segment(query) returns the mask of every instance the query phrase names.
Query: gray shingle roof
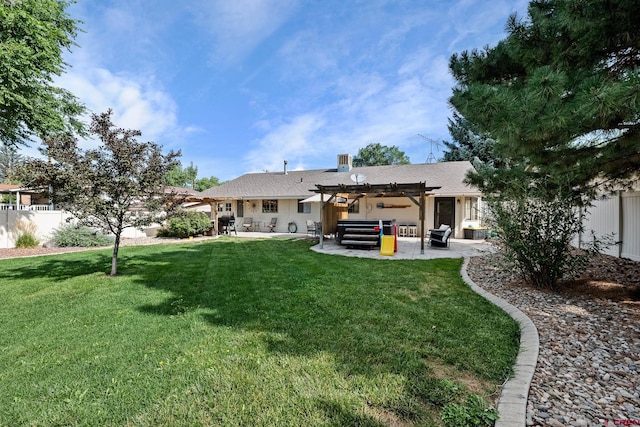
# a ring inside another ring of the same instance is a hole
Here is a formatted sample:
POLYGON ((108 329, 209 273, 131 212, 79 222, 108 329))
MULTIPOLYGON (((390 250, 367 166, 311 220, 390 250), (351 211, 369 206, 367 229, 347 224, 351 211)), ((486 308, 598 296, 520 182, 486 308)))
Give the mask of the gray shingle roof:
POLYGON ((424 164, 396 165, 361 167, 354 167, 350 172, 339 172, 335 169, 328 169, 297 171, 289 171, 286 175, 282 172, 254 173, 247 174, 202 192, 201 197, 220 199, 229 198, 247 199, 290 198, 305 198, 311 196, 316 184, 328 186, 343 184, 351 185, 355 183, 350 178, 353 173, 365 174, 366 178, 365 182, 372 184, 411 183, 425 182, 426 186, 437 186, 442 187, 432 193, 442 195, 481 195, 477 189, 466 185, 463 181, 468 171, 474 170, 470 162, 465 161, 424 164))

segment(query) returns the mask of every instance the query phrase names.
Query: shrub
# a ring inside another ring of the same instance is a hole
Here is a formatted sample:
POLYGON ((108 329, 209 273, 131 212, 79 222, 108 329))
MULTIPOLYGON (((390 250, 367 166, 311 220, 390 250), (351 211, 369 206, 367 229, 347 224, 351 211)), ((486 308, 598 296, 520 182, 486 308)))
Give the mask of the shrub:
POLYGON ((162 237, 173 237, 184 238, 204 233, 211 228, 211 222, 208 216, 204 212, 188 211, 183 210, 178 212, 169 218, 167 227, 158 234, 162 237))
POLYGON ((64 225, 53 230, 51 240, 56 246, 63 247, 85 247, 108 246, 114 242, 112 238, 85 226, 68 225, 64 225))
POLYGON ((15 247, 18 248, 34 248, 38 246, 39 242, 35 235, 37 227, 34 223, 25 221, 19 220, 15 227, 16 234, 15 247))
POLYGON ((489 226, 498 231, 496 240, 502 244, 506 261, 523 279, 538 287, 555 288, 560 280, 575 276, 592 256, 607 246, 607 238, 593 238, 591 242, 582 242, 582 251, 572 250, 572 243, 577 235, 585 231, 583 219, 591 200, 590 194, 581 194, 566 185, 551 185, 543 179, 498 197, 487 196, 488 214, 485 219, 489 226))

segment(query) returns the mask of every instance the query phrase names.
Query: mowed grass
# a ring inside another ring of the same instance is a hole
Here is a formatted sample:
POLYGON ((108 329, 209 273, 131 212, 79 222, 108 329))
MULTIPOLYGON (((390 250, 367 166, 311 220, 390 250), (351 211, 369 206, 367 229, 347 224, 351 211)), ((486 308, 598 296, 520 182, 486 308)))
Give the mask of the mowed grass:
POLYGON ((309 250, 310 242, 298 240, 224 238, 211 242, 121 248, 119 277, 109 278, 110 250, 0 261, 0 425, 78 425, 175 426, 179 425, 252 426, 326 426, 441 425, 439 414, 445 404, 463 400, 467 393, 481 394, 489 401, 499 385, 509 376, 518 349, 518 326, 505 314, 472 292, 459 277, 461 260, 448 259, 417 261, 361 259, 324 255, 309 250))

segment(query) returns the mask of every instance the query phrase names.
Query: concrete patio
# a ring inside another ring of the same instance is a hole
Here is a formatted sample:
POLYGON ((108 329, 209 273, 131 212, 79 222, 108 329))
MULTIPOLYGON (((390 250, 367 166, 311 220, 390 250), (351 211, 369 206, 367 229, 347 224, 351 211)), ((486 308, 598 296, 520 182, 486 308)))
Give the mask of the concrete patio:
MULTIPOLYGON (((319 243, 310 249, 320 253, 345 256, 391 260, 398 259, 420 259, 449 258, 463 258, 483 255, 488 253, 495 252, 496 246, 483 240, 457 239, 449 239, 450 246, 446 248, 429 247, 425 238, 424 254, 421 254, 420 239, 415 237, 398 237, 398 249, 393 256, 381 256, 379 248, 369 249, 350 249, 336 243, 334 239, 324 238, 321 248, 319 243)), ((238 237, 257 238, 312 238, 304 234, 256 232, 250 232, 238 231, 238 237)))
POLYGON ((482 255, 495 251, 495 246, 482 240, 452 239, 449 240, 450 244, 449 248, 442 248, 430 247, 425 238, 424 254, 421 253, 420 244, 420 239, 415 237, 398 237, 397 252, 392 256, 381 256, 379 248, 369 249, 348 249, 344 246, 338 244, 332 239, 325 239, 321 249, 319 244, 312 247, 311 249, 317 252, 337 255, 390 260, 399 259, 422 259, 447 258, 462 258, 482 255))

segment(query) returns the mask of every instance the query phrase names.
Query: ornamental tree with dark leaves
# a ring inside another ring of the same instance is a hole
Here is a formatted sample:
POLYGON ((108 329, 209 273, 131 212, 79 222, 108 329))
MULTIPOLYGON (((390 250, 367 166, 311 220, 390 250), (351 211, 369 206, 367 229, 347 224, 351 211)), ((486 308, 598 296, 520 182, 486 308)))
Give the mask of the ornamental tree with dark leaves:
POLYGON ((179 152, 162 153, 160 146, 152 142, 141 142, 136 139, 141 135, 141 131, 118 128, 111 122, 112 111, 94 115, 89 130, 101 141, 99 148, 84 150, 78 147, 78 141, 70 136, 45 139, 43 152, 48 156, 48 160, 31 159, 27 164, 24 175, 29 185, 38 185, 50 189, 49 195, 56 206, 73 214, 82 224, 100 229, 115 235, 110 275, 116 276, 119 247, 123 230, 129 227, 141 228, 162 221, 171 207, 175 205, 175 194, 166 192, 163 181, 166 174, 178 164, 179 152))

